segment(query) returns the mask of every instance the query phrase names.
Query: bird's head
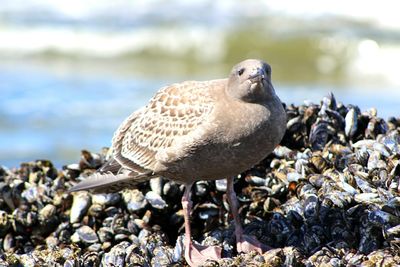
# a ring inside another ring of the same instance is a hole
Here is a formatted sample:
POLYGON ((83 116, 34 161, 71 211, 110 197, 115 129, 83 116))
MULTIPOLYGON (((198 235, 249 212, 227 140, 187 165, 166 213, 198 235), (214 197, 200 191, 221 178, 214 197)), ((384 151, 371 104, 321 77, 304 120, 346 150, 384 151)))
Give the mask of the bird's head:
POLYGON ((234 66, 229 76, 227 86, 227 93, 232 97, 239 99, 243 101, 256 103, 265 101, 274 96, 275 92, 271 82, 271 69, 270 65, 263 61, 254 59, 248 59, 241 62, 234 66))

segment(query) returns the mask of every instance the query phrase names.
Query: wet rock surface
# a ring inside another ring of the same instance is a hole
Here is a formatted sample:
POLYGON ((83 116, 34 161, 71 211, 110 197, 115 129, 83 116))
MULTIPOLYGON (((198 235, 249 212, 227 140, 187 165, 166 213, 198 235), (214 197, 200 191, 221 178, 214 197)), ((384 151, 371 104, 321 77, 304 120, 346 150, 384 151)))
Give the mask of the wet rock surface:
MULTIPOLYGON (((318 104, 309 103, 298 106, 290 105, 286 107, 288 116, 287 131, 279 147, 261 163, 242 174, 235 181, 235 190, 238 196, 245 233, 256 237, 272 249, 261 255, 254 253, 237 255, 232 224, 225 195, 226 185, 224 181, 200 181, 194 186, 192 223, 194 239, 199 243, 222 246, 224 258, 216 262, 206 262, 204 266, 342 266, 351 265, 372 266, 376 265, 389 266, 400 265, 400 120, 393 118, 386 121, 378 117, 376 110, 360 111, 358 107, 337 102, 333 95, 329 95, 318 104)), ((98 154, 83 150, 80 162, 57 170, 49 160, 39 160, 22 164, 16 169, 0 168, 0 266, 184 266, 183 249, 183 217, 180 200, 183 193, 183 186, 164 179, 157 179, 139 184, 136 189, 125 190, 117 193, 95 195, 87 192, 67 193, 68 188, 95 171, 107 158, 107 148, 98 154)))

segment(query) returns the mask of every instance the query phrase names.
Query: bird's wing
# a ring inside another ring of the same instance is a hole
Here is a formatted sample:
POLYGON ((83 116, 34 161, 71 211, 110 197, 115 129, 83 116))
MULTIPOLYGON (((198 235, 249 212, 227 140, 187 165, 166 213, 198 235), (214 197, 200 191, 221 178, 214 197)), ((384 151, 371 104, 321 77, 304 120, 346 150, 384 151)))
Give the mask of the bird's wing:
POLYGON ((158 162, 156 155, 159 151, 167 149, 177 140, 181 137, 189 134, 199 127, 206 119, 208 114, 212 111, 215 101, 210 93, 210 88, 218 83, 218 80, 213 81, 202 82, 190 81, 171 85, 163 88, 150 100, 149 104, 130 119, 117 131, 113 139, 114 156, 121 165, 142 174, 147 171, 154 171, 158 162))
POLYGON ((152 98, 147 106, 133 113, 123 122, 115 133, 112 142, 113 158, 103 165, 98 172, 92 175, 70 189, 70 191, 89 190, 97 193, 114 192, 126 188, 134 187, 139 182, 156 176, 155 169, 158 163, 156 154, 169 148, 182 137, 191 133, 206 121, 207 116, 213 110, 214 100, 209 92, 211 87, 220 85, 221 80, 203 82, 190 81, 171 85, 163 88, 152 98))

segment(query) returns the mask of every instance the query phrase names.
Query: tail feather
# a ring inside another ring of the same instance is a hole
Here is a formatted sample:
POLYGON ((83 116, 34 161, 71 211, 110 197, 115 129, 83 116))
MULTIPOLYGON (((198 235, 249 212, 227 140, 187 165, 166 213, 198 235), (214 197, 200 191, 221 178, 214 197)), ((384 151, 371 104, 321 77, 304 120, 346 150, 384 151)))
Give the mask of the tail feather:
POLYGON ((98 172, 103 173, 107 173, 112 172, 110 173, 115 174, 119 173, 119 172, 122 167, 120 163, 114 158, 112 158, 109 160, 100 167, 100 169, 98 169, 98 172))
POLYGON ((90 191, 94 193, 110 193, 120 191, 120 190, 134 187, 140 182, 148 180, 152 177, 152 174, 150 173, 139 174, 130 172, 131 173, 126 173, 114 174, 110 172, 104 173, 97 173, 99 172, 93 174, 87 178, 76 185, 69 189, 69 192, 72 192, 86 190, 90 191))

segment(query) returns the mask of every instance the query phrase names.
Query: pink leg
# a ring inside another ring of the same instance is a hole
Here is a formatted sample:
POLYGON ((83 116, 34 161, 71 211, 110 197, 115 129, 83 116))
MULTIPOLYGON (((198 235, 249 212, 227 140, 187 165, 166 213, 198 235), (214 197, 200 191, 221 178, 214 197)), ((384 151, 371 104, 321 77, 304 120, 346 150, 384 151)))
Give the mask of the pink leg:
POLYGON ((243 234, 243 230, 238 212, 238 203, 236 195, 234 191, 233 182, 233 177, 227 179, 227 193, 228 199, 233 217, 235 226, 235 233, 237 245, 237 253, 244 252, 257 251, 258 253, 262 253, 268 250, 268 246, 263 244, 253 237, 243 234))
POLYGON ((217 260, 221 258, 221 248, 213 246, 208 247, 206 246, 202 246, 195 244, 191 241, 191 237, 190 216, 192 203, 190 199, 190 195, 192 184, 187 184, 185 188, 184 194, 182 198, 182 205, 184 214, 185 232, 185 258, 187 262, 190 266, 197 266, 201 265, 208 259, 217 260))

